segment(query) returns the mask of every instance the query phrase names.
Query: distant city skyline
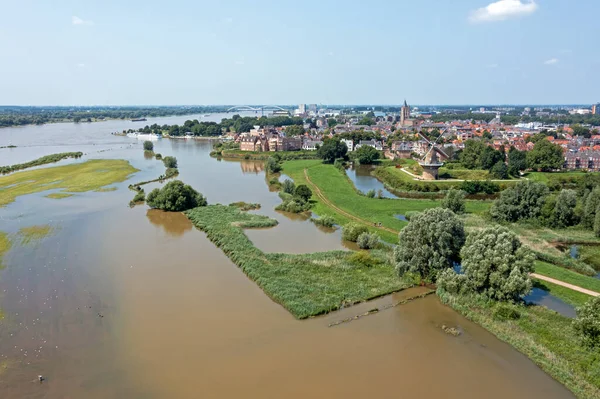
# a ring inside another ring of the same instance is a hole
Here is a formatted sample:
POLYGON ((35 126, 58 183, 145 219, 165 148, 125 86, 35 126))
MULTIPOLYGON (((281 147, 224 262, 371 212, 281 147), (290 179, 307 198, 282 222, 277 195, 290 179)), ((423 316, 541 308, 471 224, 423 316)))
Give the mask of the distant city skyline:
POLYGON ((371 4, 354 0, 343 2, 306 0, 302 2, 260 1, 249 3, 241 1, 219 2, 174 0, 168 3, 136 0, 125 2, 79 3, 66 0, 47 2, 33 0, 3 4, 0 22, 0 105, 82 105, 280 104, 401 105, 405 97, 411 105, 431 106, 554 105, 591 105, 600 102, 600 54, 597 50, 599 2, 591 0, 568 2, 560 0, 471 0, 422 2, 382 0, 371 4))

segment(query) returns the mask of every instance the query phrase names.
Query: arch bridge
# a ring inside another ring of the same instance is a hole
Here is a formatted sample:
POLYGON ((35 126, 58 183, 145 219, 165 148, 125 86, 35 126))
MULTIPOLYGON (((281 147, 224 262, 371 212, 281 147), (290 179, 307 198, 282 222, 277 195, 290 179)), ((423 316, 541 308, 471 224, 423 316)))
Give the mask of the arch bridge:
POLYGON ((241 105, 239 106, 235 106, 228 109, 227 112, 240 111, 256 111, 254 112, 262 111, 260 112, 269 111, 279 110, 281 111, 285 111, 287 110, 279 106, 273 105, 259 106, 255 106, 241 105))

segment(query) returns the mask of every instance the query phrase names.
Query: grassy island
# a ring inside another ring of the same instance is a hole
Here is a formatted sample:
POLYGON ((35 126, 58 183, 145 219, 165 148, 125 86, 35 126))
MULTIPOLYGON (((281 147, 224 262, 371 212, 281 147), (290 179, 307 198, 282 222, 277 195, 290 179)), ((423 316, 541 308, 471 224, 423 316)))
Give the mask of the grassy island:
POLYGON ((0 177, 0 207, 10 204, 19 196, 53 190, 60 189, 62 193, 72 193, 93 191, 117 182, 125 181, 133 173, 139 171, 124 160, 90 160, 86 162, 39 169, 28 171, 24 171, 0 177))
POLYGON ((206 232, 209 239, 213 242, 275 301, 281 304, 296 317, 301 319, 335 310, 343 306, 367 300, 412 286, 412 281, 399 279, 393 268, 387 261, 387 254, 382 251, 372 251, 363 257, 356 257, 353 252, 336 251, 308 254, 275 254, 265 253, 255 247, 243 232, 243 228, 262 228, 275 226, 277 221, 264 216, 245 213, 235 206, 211 205, 184 212, 196 227, 206 232))

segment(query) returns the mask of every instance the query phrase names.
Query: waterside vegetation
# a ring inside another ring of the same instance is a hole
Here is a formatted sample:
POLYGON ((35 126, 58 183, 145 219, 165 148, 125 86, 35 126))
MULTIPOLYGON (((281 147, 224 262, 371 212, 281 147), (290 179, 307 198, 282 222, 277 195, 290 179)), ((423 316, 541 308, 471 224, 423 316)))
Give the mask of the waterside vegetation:
POLYGON ((0 166, 0 174, 6 174, 33 167, 57 162, 65 159, 72 158, 79 158, 84 154, 81 152, 67 152, 65 153, 60 153, 44 156, 32 161, 21 164, 17 164, 9 166, 0 166))
POLYGON ((126 180, 132 174, 138 171, 128 161, 120 160, 103 160, 90 160, 86 162, 19 172, 5 176, 0 177, 0 207, 10 204, 19 196, 52 190, 60 190, 64 193, 77 193, 97 190, 102 187, 126 180))
POLYGON ((354 259, 354 252, 336 251, 308 254, 277 254, 265 253, 255 247, 243 232, 244 228, 262 228, 275 226, 277 221, 264 216, 246 213, 233 206, 210 205, 189 210, 186 214, 197 228, 207 233, 208 238, 212 241, 274 300, 282 305, 296 317, 301 319, 332 311, 344 306, 363 301, 403 289, 415 284, 415 279, 399 279, 388 261, 389 254, 381 250, 371 252, 368 256, 370 260, 367 265, 354 259))

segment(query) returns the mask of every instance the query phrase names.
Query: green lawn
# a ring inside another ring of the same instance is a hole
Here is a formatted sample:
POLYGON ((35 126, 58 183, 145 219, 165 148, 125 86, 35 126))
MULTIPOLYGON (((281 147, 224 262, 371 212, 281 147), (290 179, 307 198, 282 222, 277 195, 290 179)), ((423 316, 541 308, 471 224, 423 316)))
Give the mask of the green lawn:
POLYGON ((209 239, 213 242, 275 301, 281 304, 296 317, 301 319, 335 310, 341 307, 370 299, 403 289, 413 285, 414 281, 400 279, 391 265, 386 262, 387 254, 384 250, 372 251, 365 257, 356 258, 354 252, 336 251, 308 254, 277 254, 265 253, 255 247, 243 232, 243 228, 272 227, 278 222, 265 216, 245 213, 235 206, 211 205, 187 211, 186 214, 196 227, 206 232, 209 239))
POLYGON ((126 180, 131 174, 139 171, 124 160, 90 160, 86 162, 19 172, 0 177, 0 208, 14 201, 18 196, 36 193, 59 188, 64 193, 73 193, 97 190, 108 185, 126 180))
POLYGON ((449 305, 462 314, 485 328, 502 340, 508 343, 527 356, 545 371, 572 391, 580 399, 595 399, 600 397, 600 351, 590 349, 582 346, 572 327, 570 319, 550 310, 540 306, 506 305, 514 307, 522 316, 516 320, 501 321, 494 317, 494 311, 500 304, 478 300, 473 298, 456 297, 445 294, 441 296, 443 302, 449 305))
MULTIPOLYGON (((294 180, 296 184, 307 184, 304 174, 304 169, 307 169, 309 177, 313 183, 319 187, 323 195, 337 207, 364 220, 374 223, 380 223, 384 226, 397 231, 401 230, 407 223, 398 219, 394 215, 404 215, 410 211, 420 211, 440 205, 440 201, 425 199, 384 199, 370 198, 357 194, 352 184, 343 173, 333 166, 317 161, 288 161, 283 164, 283 172, 294 180)), ((313 193, 313 198, 316 202, 313 211, 320 216, 329 215, 335 218, 337 223, 341 225, 348 223, 349 219, 323 203, 313 193)), ((490 202, 478 201, 467 201, 467 212, 483 212, 490 206, 490 202)), ((368 223, 369 228, 377 233, 385 240, 393 243, 397 242, 397 235, 379 229, 375 229, 368 223)))
POLYGON ((536 261, 535 266, 535 272, 539 274, 565 282, 600 293, 600 279, 583 275, 570 270, 541 261, 536 261))
POLYGON ((550 185, 553 183, 559 183, 576 182, 583 178, 586 174, 586 172, 578 171, 574 171, 570 172, 529 172, 523 176, 533 181, 544 183, 550 185))

